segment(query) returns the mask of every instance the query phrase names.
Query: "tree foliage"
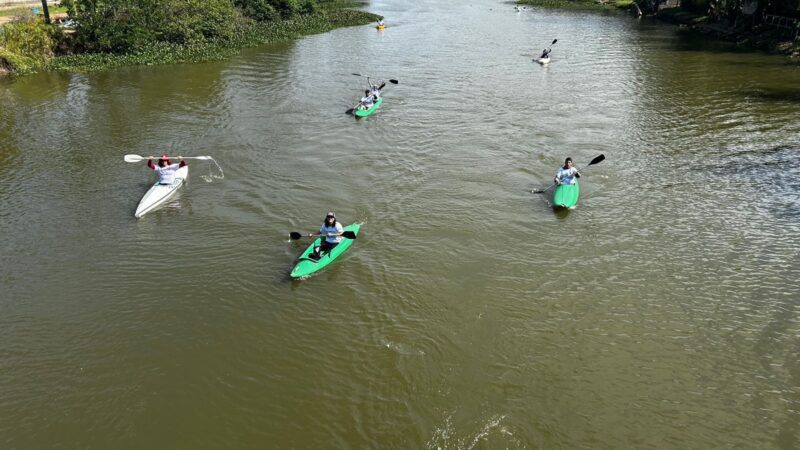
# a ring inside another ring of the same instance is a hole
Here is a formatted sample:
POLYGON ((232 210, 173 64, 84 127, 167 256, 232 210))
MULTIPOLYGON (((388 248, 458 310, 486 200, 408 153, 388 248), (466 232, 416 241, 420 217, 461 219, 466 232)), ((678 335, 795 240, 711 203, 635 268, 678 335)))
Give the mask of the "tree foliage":
POLYGON ((234 34, 238 13, 231 0, 63 0, 63 4, 67 6, 70 17, 76 21, 77 41, 80 50, 95 52, 128 52, 143 48, 155 42, 163 42, 183 44, 228 38, 234 34))
POLYGON ((225 40, 233 36, 245 17, 251 21, 266 22, 289 19, 304 14, 311 14, 317 11, 319 0, 62 0, 70 16, 77 24, 77 51, 122 53, 140 50, 156 43, 189 44, 225 40))

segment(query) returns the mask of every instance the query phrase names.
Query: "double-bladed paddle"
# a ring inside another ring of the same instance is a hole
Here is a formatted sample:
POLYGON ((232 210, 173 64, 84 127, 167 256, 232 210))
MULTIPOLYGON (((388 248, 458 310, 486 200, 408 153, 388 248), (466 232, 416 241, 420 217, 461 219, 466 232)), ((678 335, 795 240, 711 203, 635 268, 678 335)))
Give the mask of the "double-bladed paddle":
MULTIPOLYGON (((376 77, 365 75, 357 73, 352 73, 352 75, 369 78, 376 78, 376 77)), ((399 81, 396 79, 389 79, 388 81, 393 84, 399 84, 399 81)))
MULTIPOLYGON (((352 114, 361 104, 361 102, 360 102, 352 108, 349 109, 345 111, 345 114, 352 114)), ((366 77, 369 81, 370 76, 355 73, 352 74, 358 76, 362 77, 366 77)), ((390 79, 389 82, 394 84, 398 84, 399 82, 398 80, 394 79, 390 79)), ((385 81, 378 88, 378 90, 382 90, 386 85, 385 81)))
POLYGON ((352 231, 345 231, 341 234, 337 235, 323 234, 309 234, 305 235, 295 231, 291 231, 290 234, 290 240, 296 240, 300 239, 304 237, 315 237, 324 236, 326 237, 341 236, 348 239, 356 239, 357 235, 352 231))
MULTIPOLYGON (((138 155, 132 154, 128 154, 124 156, 124 161, 131 163, 140 162, 147 159, 157 159, 161 158, 160 156, 151 158, 145 157, 138 155)), ((200 156, 190 157, 182 157, 182 159, 210 160, 213 159, 211 156, 200 156)), ((169 159, 176 159, 179 157, 173 156, 168 156, 169 159)))
MULTIPOLYGON (((602 162, 605 158, 606 157, 602 154, 601 154, 591 160, 587 165, 582 168, 578 169, 578 172, 592 165, 602 162)), ((531 192, 535 193, 543 193, 555 186, 558 184, 556 183, 555 183, 542 190, 536 190, 536 189, 531 192)))

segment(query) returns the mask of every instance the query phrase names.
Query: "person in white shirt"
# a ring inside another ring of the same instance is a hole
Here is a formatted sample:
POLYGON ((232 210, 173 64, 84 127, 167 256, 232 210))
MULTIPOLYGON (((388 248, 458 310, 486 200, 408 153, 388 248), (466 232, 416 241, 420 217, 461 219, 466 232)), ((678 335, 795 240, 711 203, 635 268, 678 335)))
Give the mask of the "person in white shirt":
POLYGON ((380 27, 384 27, 385 25, 383 19, 378 19, 378 25, 376 26, 380 27))
POLYGON ((359 104, 360 109, 366 110, 372 107, 374 103, 374 99, 369 89, 368 89, 366 90, 365 91, 365 96, 360 100, 359 104))
POLYGON ((577 178, 580 178, 580 174, 577 169, 573 165, 573 160, 569 157, 565 159, 564 166, 559 169, 554 178, 554 182, 557 184, 574 184, 577 182, 577 178))
MULTIPOLYGON (((323 255, 328 253, 342 241, 342 234, 344 231, 342 225, 336 220, 334 211, 328 212, 319 232, 323 237, 320 246, 315 247, 313 252, 308 255, 308 258, 315 260, 319 260, 323 255)), ((314 234, 309 234, 310 238, 314 234)))
POLYGON ((178 155, 179 163, 172 164, 166 154, 161 156, 158 162, 158 167, 151 161, 156 158, 153 156, 149 156, 147 163, 148 167, 156 171, 159 176, 159 184, 166 185, 172 184, 174 182, 175 174, 179 168, 184 167, 186 164, 182 157, 178 155))
POLYGON ((370 87, 369 91, 372 96, 373 96, 375 102, 379 98, 381 93, 379 85, 375 84, 371 84, 370 87))

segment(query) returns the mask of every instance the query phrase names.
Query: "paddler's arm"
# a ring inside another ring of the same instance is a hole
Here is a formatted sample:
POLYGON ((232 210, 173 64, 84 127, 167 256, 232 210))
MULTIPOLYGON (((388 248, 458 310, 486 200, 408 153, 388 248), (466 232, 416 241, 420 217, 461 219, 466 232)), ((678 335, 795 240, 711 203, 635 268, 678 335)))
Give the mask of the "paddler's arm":
POLYGON ((147 166, 151 169, 155 170, 155 166, 152 161, 152 158, 153 160, 154 156, 149 156, 147 162, 147 166))
POLYGON ((183 167, 187 164, 186 163, 182 156, 178 156, 179 162, 180 160, 179 167, 183 167))

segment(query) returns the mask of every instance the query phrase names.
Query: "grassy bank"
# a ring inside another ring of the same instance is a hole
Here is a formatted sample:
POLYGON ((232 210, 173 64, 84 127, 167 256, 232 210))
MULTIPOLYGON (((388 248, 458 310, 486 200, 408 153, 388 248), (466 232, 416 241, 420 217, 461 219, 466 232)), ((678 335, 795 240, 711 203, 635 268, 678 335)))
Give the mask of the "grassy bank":
POLYGON ((605 10, 626 9, 631 6, 634 0, 518 0, 516 4, 523 5, 528 5, 554 9, 579 10, 605 10))
POLYGON ((273 22, 254 22, 238 31, 232 39, 192 44, 157 43, 132 53, 121 54, 107 53, 90 53, 60 56, 47 59, 34 59, 10 52, 0 46, 0 67, 4 66, 14 74, 26 74, 45 70, 53 71, 89 72, 106 70, 126 66, 201 62, 224 59, 236 54, 244 48, 291 40, 308 35, 326 32, 337 28, 367 24, 376 20, 379 16, 366 12, 336 7, 322 9, 312 14, 298 17, 293 19, 273 22))

